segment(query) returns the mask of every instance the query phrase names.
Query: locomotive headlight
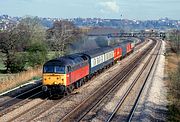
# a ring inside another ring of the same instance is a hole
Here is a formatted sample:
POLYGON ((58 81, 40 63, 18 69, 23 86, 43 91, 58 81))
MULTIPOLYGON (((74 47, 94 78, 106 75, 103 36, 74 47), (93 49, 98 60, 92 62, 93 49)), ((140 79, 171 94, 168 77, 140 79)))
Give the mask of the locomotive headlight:
POLYGON ((54 82, 55 85, 57 85, 57 82, 54 82))

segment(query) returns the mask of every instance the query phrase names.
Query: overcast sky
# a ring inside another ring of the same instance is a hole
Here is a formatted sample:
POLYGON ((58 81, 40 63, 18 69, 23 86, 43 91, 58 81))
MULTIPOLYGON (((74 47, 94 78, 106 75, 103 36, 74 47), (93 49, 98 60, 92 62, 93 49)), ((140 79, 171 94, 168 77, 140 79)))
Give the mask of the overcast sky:
POLYGON ((44 17, 70 18, 82 17, 85 18, 95 18, 93 17, 103 18, 130 19, 145 20, 149 19, 151 20, 163 18, 167 17, 171 19, 176 19, 180 20, 180 0, 0 0, 0 14, 7 14, 13 16, 23 16, 28 15, 44 17))

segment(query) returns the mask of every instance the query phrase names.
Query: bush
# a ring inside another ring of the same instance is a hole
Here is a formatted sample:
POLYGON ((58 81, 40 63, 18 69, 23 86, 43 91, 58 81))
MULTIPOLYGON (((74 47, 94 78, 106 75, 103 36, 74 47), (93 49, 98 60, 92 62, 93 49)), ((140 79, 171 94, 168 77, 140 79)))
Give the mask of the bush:
POLYGON ((180 121, 180 117, 179 114, 180 116, 180 111, 175 104, 171 104, 173 105, 168 105, 169 115, 168 121, 173 122, 175 122, 178 121, 176 122, 180 121))
POLYGON ((170 84, 170 91, 171 103, 168 107, 169 111, 169 116, 168 120, 171 121, 179 121, 180 119, 180 63, 179 61, 177 69, 169 74, 170 84))
POLYGON ((23 54, 20 53, 16 54, 17 55, 11 57, 11 63, 9 65, 9 69, 11 73, 17 73, 23 71, 25 69, 26 61, 26 56, 23 54))
MULTIPOLYGON (((180 86, 180 61, 178 64, 178 68, 173 72, 168 76, 170 76, 171 84, 171 90, 173 94, 174 97, 176 98, 180 98, 180 88, 179 90, 180 86)), ((180 108, 180 105, 179 106, 180 108)))
POLYGON ((28 48, 27 53, 27 57, 29 66, 34 67, 40 65, 41 65, 46 61, 47 53, 47 49, 45 45, 46 44, 40 43, 35 43, 33 44, 28 48))

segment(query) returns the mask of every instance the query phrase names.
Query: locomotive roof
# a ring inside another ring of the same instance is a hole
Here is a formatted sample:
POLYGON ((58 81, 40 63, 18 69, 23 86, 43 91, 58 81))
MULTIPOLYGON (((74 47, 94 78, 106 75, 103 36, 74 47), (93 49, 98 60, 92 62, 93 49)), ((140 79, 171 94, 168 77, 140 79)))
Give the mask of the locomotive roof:
POLYGON ((105 53, 112 51, 113 51, 113 48, 109 46, 103 48, 102 49, 104 52, 105 53))
POLYGON ((73 54, 61 57, 54 59, 51 60, 45 63, 44 65, 58 65, 62 66, 73 65, 84 61, 84 59, 80 56, 84 55, 79 53, 77 54, 73 54))

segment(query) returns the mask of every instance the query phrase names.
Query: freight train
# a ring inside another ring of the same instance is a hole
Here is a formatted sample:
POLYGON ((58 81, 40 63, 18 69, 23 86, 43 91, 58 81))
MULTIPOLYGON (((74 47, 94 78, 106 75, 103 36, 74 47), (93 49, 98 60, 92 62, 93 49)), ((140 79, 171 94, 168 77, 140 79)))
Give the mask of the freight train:
POLYGON ((127 41, 129 42, 124 42, 114 46, 109 46, 92 50, 80 53, 73 54, 54 59, 51 60, 46 62, 43 66, 43 82, 42 80, 43 85, 42 90, 50 95, 64 95, 73 91, 74 89, 79 87, 94 76, 96 74, 101 72, 105 69, 111 66, 119 60, 123 58, 127 55, 133 52, 135 46, 135 42, 133 41, 131 42, 127 41))

